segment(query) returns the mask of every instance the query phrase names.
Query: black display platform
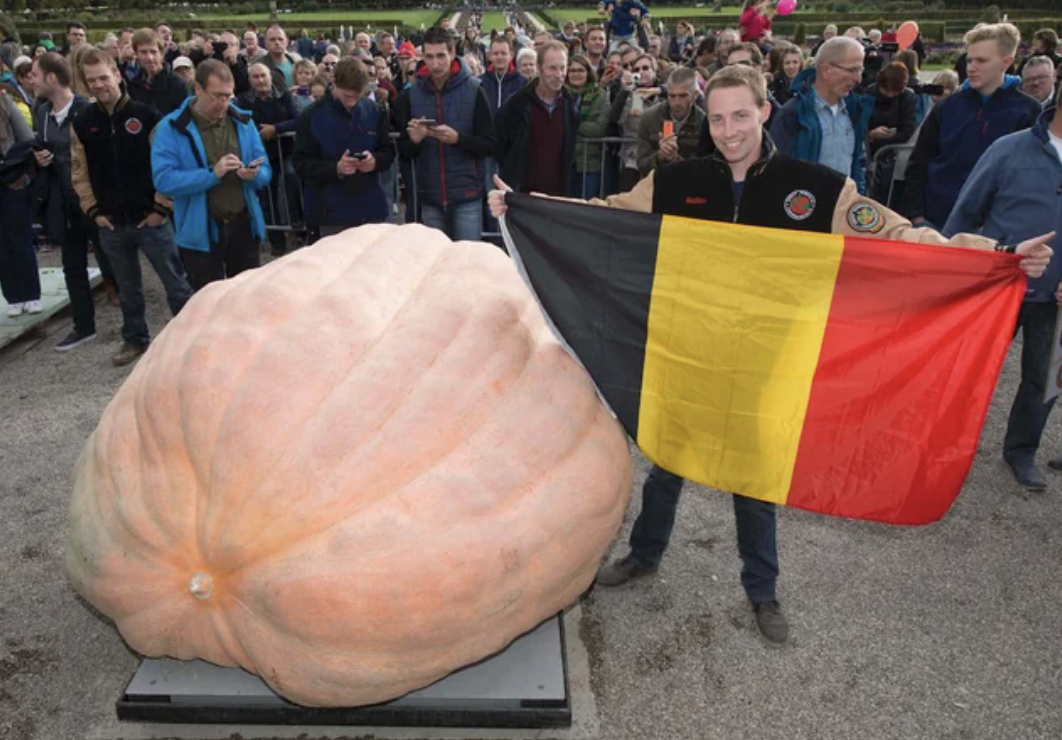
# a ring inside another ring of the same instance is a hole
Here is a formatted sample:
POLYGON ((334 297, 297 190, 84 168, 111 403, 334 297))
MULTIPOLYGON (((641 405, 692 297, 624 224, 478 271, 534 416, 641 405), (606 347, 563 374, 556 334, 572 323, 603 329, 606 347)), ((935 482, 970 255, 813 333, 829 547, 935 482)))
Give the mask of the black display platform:
POLYGON ((297 706, 276 695, 261 679, 237 668, 224 668, 200 661, 145 659, 117 703, 118 719, 154 722, 436 727, 552 728, 571 726, 571 711, 562 617, 557 615, 513 642, 506 650, 479 663, 460 670, 430 686, 385 704, 364 707, 317 709, 297 706))

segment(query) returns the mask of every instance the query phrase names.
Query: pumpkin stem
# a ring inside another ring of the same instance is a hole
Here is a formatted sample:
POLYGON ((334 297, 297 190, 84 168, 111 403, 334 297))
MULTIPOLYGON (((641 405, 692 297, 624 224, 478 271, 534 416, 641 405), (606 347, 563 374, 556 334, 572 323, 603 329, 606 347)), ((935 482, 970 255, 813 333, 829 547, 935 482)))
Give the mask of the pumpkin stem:
POLYGON ((210 575, 203 573, 195 573, 190 580, 189 588, 190 592, 198 599, 203 600, 209 599, 214 590, 214 581, 210 575))

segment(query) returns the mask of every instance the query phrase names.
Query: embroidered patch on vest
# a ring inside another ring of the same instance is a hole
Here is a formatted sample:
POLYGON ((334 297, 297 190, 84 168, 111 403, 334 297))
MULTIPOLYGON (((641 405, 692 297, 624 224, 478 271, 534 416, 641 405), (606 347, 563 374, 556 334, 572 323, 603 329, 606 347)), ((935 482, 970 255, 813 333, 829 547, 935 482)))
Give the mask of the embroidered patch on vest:
POLYGON ((854 231, 862 233, 878 233, 884 228, 884 218, 878 207, 872 204, 863 202, 852 206, 847 213, 847 222, 854 231))
POLYGON ((125 128, 128 133, 132 135, 135 135, 141 132, 143 128, 142 122, 137 118, 134 117, 129 119, 125 122, 125 128))
POLYGON ((784 208, 786 215, 792 219, 798 221, 804 220, 811 216, 814 211, 816 203, 815 196, 810 192, 806 190, 797 190, 790 193, 785 199, 784 208))
POLYGON ((691 205, 702 205, 707 204, 707 199, 702 197, 687 196, 684 203, 691 205))

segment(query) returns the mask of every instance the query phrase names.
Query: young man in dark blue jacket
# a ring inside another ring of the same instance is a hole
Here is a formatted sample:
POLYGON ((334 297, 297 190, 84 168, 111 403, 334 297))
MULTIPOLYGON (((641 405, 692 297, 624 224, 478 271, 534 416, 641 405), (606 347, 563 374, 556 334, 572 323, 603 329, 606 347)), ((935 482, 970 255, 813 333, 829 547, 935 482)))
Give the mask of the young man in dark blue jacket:
MULTIPOLYGON (((1044 404, 1046 382, 1050 364, 1058 304, 1056 296, 1062 276, 1062 259, 1058 254, 1062 247, 1062 221, 1062 115, 1052 108, 1044 112, 1033 129, 1004 136, 991 145, 971 172, 944 227, 944 233, 977 232, 1006 243, 1014 243, 1031 236, 1052 232, 1056 234, 1051 246, 1056 253, 1043 277, 1029 278, 1026 297, 1019 314, 1018 325, 1023 334, 1021 382, 1012 406, 1004 441, 1003 456, 1019 484, 1030 490, 1043 491, 1048 484, 1035 463, 1035 458, 1054 399, 1044 404)), ((1062 470, 1062 460, 1055 460, 1051 467, 1062 470)))
POLYGON ((496 138, 489 102, 479 82, 454 54, 454 38, 447 29, 437 27, 427 30, 423 37, 423 64, 417 71, 414 83, 398 97, 394 108, 396 127, 400 133, 398 148, 403 159, 414 160, 415 193, 424 225, 444 231, 453 240, 480 240, 482 236, 485 158, 493 152, 496 138))
MULTIPOLYGON (((505 35, 498 35, 491 41, 488 51, 490 62, 486 72, 480 78, 480 83, 487 96, 496 125, 502 108, 508 100, 528 83, 528 79, 517 71, 511 43, 505 35)), ((498 173, 498 162, 494 156, 487 158, 485 170, 485 187, 488 191, 492 186, 493 176, 498 173)), ((487 231, 497 231, 497 221, 490 216, 489 211, 485 211, 484 216, 487 231)))
POLYGON ((1003 23, 983 26, 966 34, 968 78, 960 90, 934 107, 923 124, 905 175, 904 213, 914 224, 943 228, 967 178, 979 159, 992 143, 1005 135, 1032 127, 1041 112, 1040 104, 1020 90, 1020 78, 1006 75, 1006 71, 1013 63, 1021 35, 1012 24, 1003 23))
POLYGON ((190 94, 189 90, 185 82, 171 71, 164 57, 163 45, 154 31, 145 27, 133 34, 132 45, 139 64, 140 74, 127 83, 129 97, 135 101, 155 108, 160 117, 167 115, 181 106, 190 94))
POLYGON ((327 236, 358 225, 386 222, 389 214, 386 199, 377 174, 391 168, 394 154, 389 138, 388 119, 368 96, 370 73, 360 60, 346 56, 336 66, 333 87, 325 97, 311 105, 299 118, 295 141, 294 156, 295 171, 304 183, 304 200, 307 223, 314 237, 327 236))

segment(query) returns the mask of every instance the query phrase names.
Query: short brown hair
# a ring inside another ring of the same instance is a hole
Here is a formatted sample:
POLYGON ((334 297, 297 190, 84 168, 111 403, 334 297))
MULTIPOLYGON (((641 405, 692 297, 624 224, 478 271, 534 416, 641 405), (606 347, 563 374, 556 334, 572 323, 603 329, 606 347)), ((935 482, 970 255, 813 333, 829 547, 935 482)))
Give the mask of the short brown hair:
POLYGON ((722 89, 746 87, 752 92, 757 107, 761 107, 768 101, 766 82, 762 73, 757 69, 741 65, 723 67, 711 77, 706 86, 704 93, 706 105, 711 92, 716 89, 722 89))
POLYGON ((560 42, 555 40, 545 41, 537 50, 537 64, 540 71, 543 67, 546 54, 551 51, 561 51, 567 60, 568 50, 567 46, 560 42))
POLYGON ((747 51, 750 55, 751 61, 758 67, 762 65, 763 61, 763 54, 759 47, 755 44, 750 42, 744 42, 733 47, 728 51, 727 60, 729 60, 729 56, 735 52, 740 51, 747 51))
POLYGON ((1044 28, 1035 32, 1033 36, 1033 40, 1040 41, 1043 46, 1043 51, 1050 54, 1055 52, 1059 44, 1059 36, 1052 28, 1044 28))
POLYGON ((118 69, 113 57, 106 51, 94 47, 87 51, 81 53, 78 58, 78 62, 82 70, 89 66, 106 65, 114 69, 118 69))
POLYGON ((135 32, 131 40, 131 44, 134 52, 138 51, 139 47, 143 45, 150 45, 154 44, 161 52, 162 48, 161 42, 156 34, 155 30, 148 28, 142 28, 135 32))
POLYGON ((909 73, 907 68, 902 62, 891 62, 879 71, 876 80, 877 86, 881 91, 897 94, 901 93, 906 89, 909 78, 909 73))
POLYGON ((42 75, 54 74, 59 84, 64 87, 70 87, 72 83, 72 78, 70 66, 66 59, 59 54, 54 52, 47 52, 36 59, 36 61, 41 71, 42 75))
POLYGON ((228 65, 216 59, 207 59, 200 63, 196 69, 195 81, 201 88, 206 89, 210 78, 215 78, 224 83, 233 81, 233 75, 228 65))
POLYGON ((335 87, 346 90, 361 92, 367 88, 370 80, 370 75, 364 63, 359 59, 352 57, 344 57, 338 62, 333 75, 335 87))

